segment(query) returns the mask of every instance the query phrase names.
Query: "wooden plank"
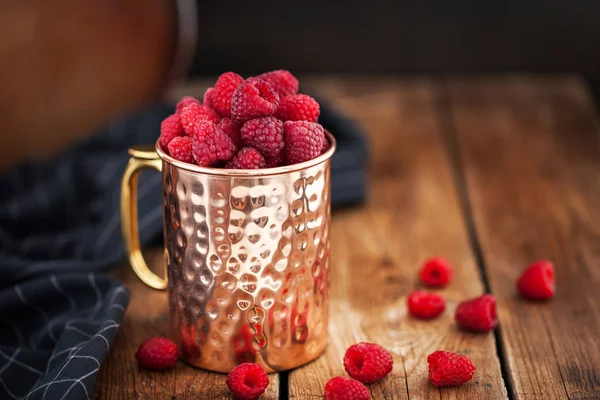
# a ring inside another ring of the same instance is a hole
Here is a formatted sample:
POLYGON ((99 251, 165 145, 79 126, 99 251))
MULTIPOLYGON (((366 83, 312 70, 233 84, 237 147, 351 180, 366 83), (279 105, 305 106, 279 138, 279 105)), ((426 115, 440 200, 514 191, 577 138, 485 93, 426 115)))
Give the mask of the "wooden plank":
MULTIPOLYGON (((117 270, 117 275, 131 291, 131 300, 117 338, 107 358, 101 367, 96 387, 96 398, 104 400, 147 399, 155 400, 234 399, 225 383, 226 375, 208 372, 179 362, 173 370, 161 372, 146 371, 138 368, 134 355, 138 346, 147 338, 167 335, 167 299, 166 292, 151 289, 142 283, 126 264, 117 270)), ((160 271, 164 261, 163 251, 156 249, 147 252, 146 258, 153 269, 160 271)), ((271 374, 269 378, 271 382, 267 391, 261 398, 272 400, 277 399, 279 382, 277 374, 271 374)))
POLYGON ((452 317, 457 302, 463 298, 478 295, 484 290, 471 249, 453 182, 449 160, 443 146, 436 114, 437 86, 427 80, 404 82, 392 79, 325 79, 310 82, 324 96, 334 99, 346 114, 358 120, 370 134, 372 157, 370 200, 366 206, 357 209, 334 212, 332 227, 332 243, 330 344, 324 356, 314 362, 291 372, 289 378, 290 399, 322 398, 324 385, 332 376, 345 375, 341 361, 346 348, 357 341, 373 341, 386 347, 394 354, 395 364, 393 373, 380 383, 369 385, 373 399, 436 398, 479 398, 494 399, 507 398, 495 349, 494 334, 472 335, 456 330, 452 317), (448 300, 448 310, 440 319, 428 322, 418 321, 407 315, 405 306, 406 294, 418 287, 417 272, 423 259, 434 255, 442 255, 448 258, 456 268, 455 280, 443 293, 448 300), (461 352, 470 356, 478 368, 474 380, 461 388, 440 390, 428 383, 426 356, 437 349, 461 352))
POLYGON ((600 397, 600 307, 597 293, 600 286, 600 156, 598 120, 590 100, 581 82, 574 78, 551 78, 529 79, 507 77, 481 80, 450 80, 449 85, 449 103, 459 140, 465 170, 468 195, 472 205, 475 227, 492 291, 499 297, 499 314, 502 344, 508 363, 512 394, 518 399, 591 399, 600 397), (550 303, 542 304, 524 301, 515 295, 515 281, 528 263, 540 258, 554 260, 557 270, 557 295, 550 303))

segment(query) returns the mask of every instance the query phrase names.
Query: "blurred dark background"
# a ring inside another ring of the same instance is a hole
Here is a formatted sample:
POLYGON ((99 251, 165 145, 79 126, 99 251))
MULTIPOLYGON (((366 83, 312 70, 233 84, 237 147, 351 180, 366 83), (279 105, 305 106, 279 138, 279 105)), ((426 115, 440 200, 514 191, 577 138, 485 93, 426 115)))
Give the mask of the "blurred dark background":
POLYGON ((267 1, 257 2, 239 1, 199 2, 199 46, 191 76, 216 75, 225 70, 240 70, 243 66, 245 73, 256 73, 275 68, 285 68, 297 73, 464 74, 517 72, 522 73, 578 73, 585 77, 597 96, 600 92, 600 1, 594 0, 541 0, 526 1, 506 0, 501 2, 428 0, 424 1, 328 1, 306 0, 301 2, 283 1, 267 1))

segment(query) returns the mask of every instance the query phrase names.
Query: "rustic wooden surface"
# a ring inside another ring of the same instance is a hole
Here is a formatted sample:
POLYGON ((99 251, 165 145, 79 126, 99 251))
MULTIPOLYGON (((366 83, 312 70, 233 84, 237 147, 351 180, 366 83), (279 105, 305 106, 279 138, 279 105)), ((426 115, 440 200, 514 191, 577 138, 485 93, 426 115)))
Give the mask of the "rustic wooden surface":
MULTIPOLYGON (((600 154, 598 120, 582 82, 572 77, 536 78, 505 77, 480 79, 321 78, 308 80, 311 87, 334 100, 340 109, 360 122, 368 133, 371 146, 369 202, 362 207, 334 211, 332 229, 331 306, 330 347, 317 361, 290 372, 271 376, 271 385, 264 399, 299 399, 322 398, 323 386, 330 377, 344 373, 341 361, 346 347, 358 341, 375 341, 394 353, 395 369, 387 379, 369 386, 373 399, 437 398, 502 399, 600 398, 600 306, 594 290, 600 286, 599 251, 600 227, 600 154), (441 318, 430 322, 417 321, 406 314, 406 295, 419 286, 416 273, 422 261, 433 254, 447 257, 456 268, 455 280, 443 292, 449 308, 441 318), (458 389, 437 389, 427 382, 426 354, 438 349, 461 352, 470 356, 478 368, 474 380, 458 389), (500 330, 489 334, 467 334, 456 329, 451 316, 458 301, 490 290, 498 297, 500 330), (558 296, 549 303, 529 303, 515 296, 514 283, 522 268, 539 257, 557 262, 558 296)), ((223 375, 209 373, 180 363, 173 372, 151 373, 138 370, 132 355, 146 337, 166 333, 165 294, 146 288, 125 266, 116 271, 132 291, 132 300, 114 347, 103 365, 95 393, 99 399, 229 399, 223 375)), ((202 93, 203 83, 179 90, 175 95, 202 93)), ((163 259, 160 251, 152 250, 152 265, 158 269, 163 259)))

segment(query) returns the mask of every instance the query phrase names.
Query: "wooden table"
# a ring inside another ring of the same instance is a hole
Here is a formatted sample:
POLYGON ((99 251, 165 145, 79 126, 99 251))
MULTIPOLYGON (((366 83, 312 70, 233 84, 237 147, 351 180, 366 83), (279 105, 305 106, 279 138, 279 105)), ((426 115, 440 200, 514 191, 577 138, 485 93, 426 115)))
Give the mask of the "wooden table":
MULTIPOLYGON (((309 87, 334 100, 341 110, 364 125, 371 144, 369 203, 359 208, 334 210, 332 226, 331 309, 330 344, 325 354, 309 365, 271 377, 271 385, 263 399, 321 399, 326 380, 344 372, 341 360, 346 347, 358 341, 376 341, 394 354, 394 372, 382 382, 369 386, 373 399, 443 398, 470 399, 600 399, 600 133, 596 108, 580 79, 570 76, 537 77, 505 76, 455 79, 339 78, 308 79, 309 87), (447 257, 455 267, 455 278, 444 292, 449 308, 441 318, 430 322, 417 321, 406 314, 406 294, 419 287, 417 272, 424 258, 435 255, 447 257), (428 383, 426 357, 437 348, 469 355, 478 368, 473 380, 461 388, 440 390, 428 383), (497 296, 500 327, 492 334, 467 334, 456 329, 452 316, 458 301, 489 291, 497 296), (544 258, 556 262, 558 295, 548 304, 523 301, 515 294, 515 281, 527 263, 544 258)), ((114 347, 101 369, 95 395, 101 399, 230 399, 223 375, 210 373, 181 364, 166 374, 138 370, 132 354, 145 338, 166 333, 165 293, 146 288, 126 266, 116 272, 132 291, 131 303, 114 347)), ((174 95, 203 93, 204 84, 176 91, 174 95)), ((163 261, 160 249, 148 251, 157 269, 163 261)))

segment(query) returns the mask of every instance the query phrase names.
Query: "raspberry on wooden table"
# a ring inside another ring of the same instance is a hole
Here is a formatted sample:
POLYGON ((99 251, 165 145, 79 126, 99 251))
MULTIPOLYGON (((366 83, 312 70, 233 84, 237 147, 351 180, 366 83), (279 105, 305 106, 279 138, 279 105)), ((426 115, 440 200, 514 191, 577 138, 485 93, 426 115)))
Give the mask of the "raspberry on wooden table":
POLYGON ((214 123, 218 123, 220 118, 214 110, 206 106, 202 105, 198 103, 192 103, 183 109, 180 115, 182 125, 184 130, 187 135, 193 135, 194 129, 198 121, 202 120, 206 120, 210 121, 214 123))
POLYGON ((361 342, 351 346, 347 349, 343 359, 344 367, 348 374, 353 378, 363 383, 371 383, 380 380, 389 374, 393 368, 393 358, 389 352, 379 345, 372 343, 361 342))
POLYGON ((170 155, 177 160, 189 163, 194 163, 194 158, 192 152, 192 139, 188 136, 182 136, 174 138, 168 145, 168 150, 170 155))
POLYGON ((275 114, 277 118, 283 121, 302 121, 317 122, 320 112, 320 107, 317 101, 308 95, 302 94, 291 95, 280 99, 279 106, 275 114))
POLYGON ((359 381, 340 376, 337 376, 328 381, 325 388, 324 400, 370 400, 370 393, 366 386, 359 381))
POLYGON ((420 278, 423 283, 424 284, 431 287, 442 287, 449 283, 452 277, 452 267, 448 261, 441 257, 435 257, 424 262, 420 274, 420 278))
POLYGON ((455 353, 443 351, 436 351, 427 357, 429 373, 429 379, 432 384, 439 387, 444 387, 459 386, 471 380, 475 372, 475 366, 469 358, 455 353))
POLYGON ((230 137, 236 146, 237 147, 242 147, 243 144, 240 133, 240 125, 229 118, 222 118, 218 125, 221 130, 230 137))
POLYGON ((201 104, 200 103, 196 98, 189 96, 185 96, 177 103, 176 108, 176 114, 181 114, 182 110, 189 105, 193 103, 197 104, 201 104))
POLYGON ((199 120, 196 125, 192 137, 192 153, 198 165, 205 166, 210 166, 219 161, 228 161, 233 158, 237 150, 232 140, 220 129, 213 122, 206 120, 199 120))
POLYGON ((279 105, 279 95, 273 89, 269 83, 257 78, 249 78, 237 88, 233 94, 231 102, 231 118, 238 121, 245 121, 250 119, 263 117, 272 115, 277 109, 279 105))
POLYGON ((256 77, 270 83, 273 88, 278 94, 281 98, 285 96, 293 95, 298 92, 299 84, 298 80, 287 70, 277 70, 265 73, 264 73, 256 77))
POLYGON ((179 356, 176 344, 170 339, 162 337, 156 337, 144 341, 135 353, 135 357, 139 365, 144 368, 158 370, 163 370, 172 368, 177 363, 179 356))
POLYGON ((530 265, 522 274, 517 283, 517 290, 523 297, 534 300, 547 300, 553 297, 555 293, 555 276, 553 264, 549 261, 541 260, 530 265))
POLYGON ((407 299, 408 309, 411 315, 417 318, 424 319, 432 319, 440 315, 444 311, 446 306, 444 298, 438 294, 421 291, 415 291, 410 294, 407 299))
POLYGON ((287 164, 295 164, 310 160, 320 155, 323 147, 323 142, 325 139, 323 127, 320 124, 306 121, 286 121, 284 124, 284 135, 286 158, 287 164))
POLYGON ((231 117, 231 108, 232 96, 240 84, 241 85, 245 80, 238 74, 231 72, 225 72, 218 78, 214 86, 214 90, 211 96, 211 103, 216 112, 222 117, 231 117))
POLYGON ((227 376, 226 383, 231 392, 241 400, 255 400, 264 393, 269 384, 269 379, 263 367, 258 364, 252 363, 243 363, 234 368, 227 376))
POLYGON ((461 302, 457 307, 455 313, 455 321, 462 329, 473 332, 487 332, 495 329, 498 323, 496 311, 496 299, 494 295, 486 294, 476 298, 461 302))
POLYGON ((283 129, 283 123, 279 120, 273 117, 263 117, 246 121, 240 130, 241 138, 246 144, 255 148, 265 155, 271 157, 275 156, 281 152, 284 146, 283 129))
POLYGON ((168 144, 176 137, 184 135, 184 132, 179 115, 173 114, 168 117, 161 122, 160 135, 159 141, 163 149, 165 150, 168 148, 168 144))
POLYGON ((210 87, 211 88, 207 88, 203 96, 203 99, 202 104, 208 107, 213 108, 212 101, 214 93, 214 88, 210 87))
POLYGON ((258 169, 266 167, 266 163, 264 158, 262 154, 257 150, 251 147, 245 147, 240 150, 234 157, 233 159, 226 164, 225 168, 236 169, 258 169))

